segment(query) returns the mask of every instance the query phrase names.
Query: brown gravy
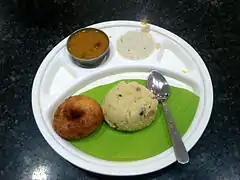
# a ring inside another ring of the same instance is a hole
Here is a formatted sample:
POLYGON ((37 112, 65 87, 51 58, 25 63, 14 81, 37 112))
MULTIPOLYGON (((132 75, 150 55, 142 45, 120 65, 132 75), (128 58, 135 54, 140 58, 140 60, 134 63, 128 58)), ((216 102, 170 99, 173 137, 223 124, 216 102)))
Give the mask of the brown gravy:
POLYGON ((68 49, 71 54, 76 57, 80 59, 85 59, 85 60, 98 57, 100 55, 105 52, 109 45, 109 43, 108 39, 105 34, 104 35, 101 31, 97 31, 96 29, 85 29, 87 30, 80 31, 75 34, 69 39, 68 44, 68 49))

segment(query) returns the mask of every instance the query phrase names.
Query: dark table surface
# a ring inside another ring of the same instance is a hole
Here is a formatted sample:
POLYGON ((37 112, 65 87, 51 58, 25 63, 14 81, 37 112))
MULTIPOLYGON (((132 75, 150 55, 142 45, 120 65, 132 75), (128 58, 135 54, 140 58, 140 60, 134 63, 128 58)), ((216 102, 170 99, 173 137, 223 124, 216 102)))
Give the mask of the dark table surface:
POLYGON ((31 90, 34 76, 40 64, 49 51, 61 40, 74 30, 94 23, 111 20, 139 20, 146 18, 149 22, 167 29, 180 36, 196 49, 206 63, 212 78, 214 89, 214 105, 210 121, 202 137, 190 152, 191 162, 184 166, 175 163, 160 171, 146 175, 136 177, 136 179, 189 179, 200 180, 217 179, 240 180, 240 98, 239 94, 240 82, 240 2, 229 0, 123 0, 98 0, 88 0, 82 1, 68 0, 0 0, 0 73, 1 77, 0 92, 0 180, 22 180, 35 179, 44 180, 48 179, 52 180, 91 179, 112 179, 112 178, 87 172, 74 166, 59 156, 46 142, 40 133, 34 119, 31 107, 31 90))

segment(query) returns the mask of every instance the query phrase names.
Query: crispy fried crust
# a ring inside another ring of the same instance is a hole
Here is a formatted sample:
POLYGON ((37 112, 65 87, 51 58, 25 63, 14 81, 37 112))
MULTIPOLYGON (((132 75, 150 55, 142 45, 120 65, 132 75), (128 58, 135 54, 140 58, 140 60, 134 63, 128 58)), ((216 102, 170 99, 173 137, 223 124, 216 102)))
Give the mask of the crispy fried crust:
POLYGON ((81 95, 77 96, 73 96, 66 99, 57 109, 54 115, 53 126, 55 130, 62 138, 67 139, 75 139, 87 136, 98 128, 102 122, 104 118, 102 110, 100 105, 93 99, 87 96, 81 95))

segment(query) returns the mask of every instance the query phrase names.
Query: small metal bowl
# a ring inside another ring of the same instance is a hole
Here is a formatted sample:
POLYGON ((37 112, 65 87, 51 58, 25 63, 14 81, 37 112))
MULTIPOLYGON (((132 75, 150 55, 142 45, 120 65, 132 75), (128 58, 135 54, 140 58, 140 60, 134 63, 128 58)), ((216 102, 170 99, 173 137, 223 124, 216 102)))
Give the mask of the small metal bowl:
POLYGON ((70 35, 67 41, 67 48, 68 52, 71 57, 71 58, 75 64, 81 67, 87 67, 91 68, 99 66, 100 64, 106 60, 109 54, 110 46, 110 41, 107 35, 107 34, 100 30, 95 28, 84 28, 77 30, 70 35), (108 42, 108 46, 106 50, 103 53, 98 56, 94 58, 88 59, 82 59, 75 56, 70 52, 69 47, 69 42, 73 36, 77 33, 81 31, 85 31, 86 30, 95 30, 103 34, 106 38, 108 42))

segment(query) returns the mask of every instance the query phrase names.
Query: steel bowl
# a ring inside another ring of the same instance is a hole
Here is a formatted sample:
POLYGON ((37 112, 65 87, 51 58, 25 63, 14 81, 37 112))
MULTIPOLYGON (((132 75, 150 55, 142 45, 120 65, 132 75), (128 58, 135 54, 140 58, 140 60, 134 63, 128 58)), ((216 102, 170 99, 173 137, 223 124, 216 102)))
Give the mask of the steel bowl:
POLYGON ((106 60, 109 54, 110 48, 110 41, 106 33, 105 33, 101 30, 94 28, 82 28, 80 29, 75 31, 68 37, 67 44, 67 50, 73 62, 77 65, 81 67, 94 67, 98 66, 106 60), (69 47, 69 42, 73 36, 77 33, 81 31, 89 30, 89 29, 98 31, 99 32, 103 34, 106 38, 108 42, 108 47, 103 53, 96 57, 89 59, 85 59, 79 58, 75 56, 70 52, 69 47))

